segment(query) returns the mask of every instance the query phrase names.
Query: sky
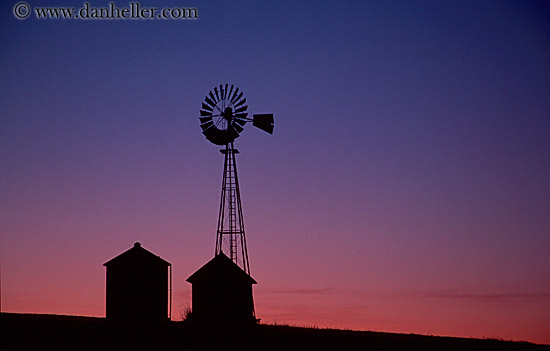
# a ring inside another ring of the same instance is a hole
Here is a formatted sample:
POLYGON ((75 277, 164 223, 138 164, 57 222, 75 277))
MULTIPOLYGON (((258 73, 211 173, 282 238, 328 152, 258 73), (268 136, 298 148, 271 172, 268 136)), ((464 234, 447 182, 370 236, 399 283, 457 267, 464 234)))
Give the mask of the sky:
MULTIPOLYGON (((213 257, 224 155, 200 133, 199 110, 204 97, 215 85, 230 83, 244 91, 251 113, 273 113, 276 122, 273 136, 249 125, 235 142, 251 272, 258 284, 254 288, 256 315, 265 323, 527 341, 550 344, 550 13, 545 1, 276 1, 140 1, 141 7, 197 8, 197 19, 38 19, 33 12, 24 20, 14 17, 15 0, 0 3, 0 230, 1 312, 40 313, 105 316, 105 262, 132 247, 135 242, 173 264, 172 319, 179 320, 190 303, 191 286, 185 279, 213 257)), ((78 1, 52 0, 47 5, 83 7, 78 1)), ((90 6, 107 6, 107 1, 89 0, 90 6)), ((31 11, 44 2, 28 0, 31 11)), ((130 4, 116 0, 119 9, 130 4)))

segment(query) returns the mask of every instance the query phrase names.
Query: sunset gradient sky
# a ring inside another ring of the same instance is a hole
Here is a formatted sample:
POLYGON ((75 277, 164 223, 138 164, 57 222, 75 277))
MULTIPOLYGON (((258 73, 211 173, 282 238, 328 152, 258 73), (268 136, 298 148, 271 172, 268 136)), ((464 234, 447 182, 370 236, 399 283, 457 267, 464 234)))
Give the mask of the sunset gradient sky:
MULTIPOLYGON (((275 113, 275 133, 271 136, 249 125, 237 141, 239 174, 252 276, 259 282, 254 291, 257 315, 263 322, 395 332, 522 340, 550 344, 550 7, 546 1, 210 1, 182 0, 174 1, 141 1, 141 6, 197 7, 198 20, 17 20, 11 12, 16 1, 0 2, 0 161, 1 311, 104 316, 105 262, 128 249, 136 242, 173 264, 173 317, 178 320, 191 299, 187 277, 213 257, 224 155, 200 133, 198 115, 205 93, 220 83, 234 83, 244 90, 251 111, 275 113)), ((51 0, 49 6, 82 6, 78 1, 51 0)), ((105 6, 109 1, 90 0, 91 6, 105 6)), ((47 2, 28 0, 33 7, 47 2)))

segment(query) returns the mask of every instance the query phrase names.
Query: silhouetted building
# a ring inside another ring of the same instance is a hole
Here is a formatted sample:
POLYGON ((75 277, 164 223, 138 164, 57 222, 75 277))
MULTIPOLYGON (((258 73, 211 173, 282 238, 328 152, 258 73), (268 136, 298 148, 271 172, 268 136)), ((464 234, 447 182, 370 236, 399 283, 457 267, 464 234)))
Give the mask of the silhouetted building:
POLYGON ((117 322, 146 323, 157 323, 169 320, 169 282, 169 269, 170 271, 170 291, 171 289, 171 264, 158 256, 141 247, 140 243, 136 242, 132 248, 105 263, 106 269, 106 320, 117 322))
POLYGON ((198 322, 206 322, 212 324, 221 323, 228 326, 243 323, 256 323, 253 298, 252 285, 257 282, 224 254, 220 253, 189 277, 187 281, 192 284, 192 319, 198 322))

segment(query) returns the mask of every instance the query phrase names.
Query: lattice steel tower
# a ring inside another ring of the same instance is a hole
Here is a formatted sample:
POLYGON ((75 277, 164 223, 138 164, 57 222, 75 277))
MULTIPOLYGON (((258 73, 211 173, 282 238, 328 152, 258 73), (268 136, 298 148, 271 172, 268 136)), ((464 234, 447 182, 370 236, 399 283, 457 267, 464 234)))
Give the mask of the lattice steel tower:
POLYGON ((246 272, 250 276, 250 271, 241 203, 235 156, 239 151, 234 148, 234 141, 244 129, 244 125, 248 122, 252 122, 253 126, 272 134, 274 126, 273 114, 253 114, 252 119, 248 118, 246 100, 243 96, 243 92, 233 85, 223 84, 209 92, 204 101, 200 113, 201 128, 206 138, 212 143, 226 146, 221 151, 225 158, 223 180, 218 220, 215 256, 223 253, 246 272))
POLYGON ((223 180, 218 221, 216 244, 215 254, 217 255, 223 252, 249 275, 250 273, 242 208, 241 203, 235 156, 239 151, 234 148, 233 142, 227 144, 225 149, 220 150, 225 156, 223 180))

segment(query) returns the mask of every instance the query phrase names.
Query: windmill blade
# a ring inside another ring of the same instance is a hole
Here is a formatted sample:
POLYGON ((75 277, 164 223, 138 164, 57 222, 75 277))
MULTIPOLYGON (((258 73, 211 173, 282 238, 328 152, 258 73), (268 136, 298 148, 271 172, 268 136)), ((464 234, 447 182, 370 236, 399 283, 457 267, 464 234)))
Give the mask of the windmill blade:
POLYGON ((243 119, 247 117, 248 113, 238 113, 234 115, 234 117, 239 119, 243 119))
POLYGON ((239 134, 235 129, 233 126, 229 126, 226 131, 227 133, 226 135, 228 139, 232 140, 231 141, 235 139, 239 136, 239 134))
POLYGON ((212 103, 213 101, 212 106, 215 106, 215 104, 217 101, 217 100, 213 94, 211 90, 209 93, 209 97, 210 96, 212 103))
POLYGON ((216 128, 211 128, 204 132, 203 133, 208 140, 217 145, 225 145, 233 141, 240 135, 237 132, 231 128, 227 130, 220 130, 216 128))
MULTIPOLYGON (((217 106, 216 105, 214 101, 207 97, 205 97, 205 101, 213 107, 217 106)), ((211 91, 210 94, 211 95, 212 95, 211 91)))
POLYGON ((210 121, 205 123, 200 126, 203 131, 204 132, 210 128, 214 125, 212 121, 210 121))
POLYGON ((243 96, 243 92, 239 92, 241 93, 233 100, 233 98, 231 101, 233 104, 237 101, 243 96))
POLYGON ((235 110, 235 113, 240 113, 246 111, 248 107, 248 105, 246 105, 242 107, 235 110))
POLYGON ((212 127, 203 131, 203 133, 209 140, 212 138, 214 138, 219 135, 219 130, 213 127, 212 127))
POLYGON ((201 117, 199 118, 201 123, 201 124, 211 121, 212 121, 212 117, 201 117))
POLYGON ((253 117, 253 126, 254 126, 270 134, 273 134, 274 125, 274 121, 273 114, 254 114, 253 117))
POLYGON ((225 96, 225 90, 224 92, 223 84, 220 84, 220 92, 221 100, 224 100, 225 99, 224 94, 225 96))
POLYGON ((232 84, 229 92, 227 96, 228 99, 231 95, 233 91, 234 87, 234 85, 232 84))
POLYGON ((224 99, 226 99, 228 94, 228 85, 226 82, 225 86, 225 90, 224 99))
MULTIPOLYGON (((243 133, 241 132, 245 129, 243 127, 236 123, 234 123, 233 122, 232 127, 239 133, 243 133)), ((234 121, 236 122, 236 120, 234 121)))
POLYGON ((225 133, 215 128, 211 128, 204 131, 203 132, 203 133, 208 140, 213 143, 217 145, 224 145, 227 143, 225 133))
POLYGON ((236 108, 245 103, 246 102, 246 98, 245 98, 239 102, 233 106, 236 108))
POLYGON ((239 118, 234 118, 233 120, 241 126, 244 126, 245 125, 247 121, 239 118))
POLYGON ((208 117, 212 116, 212 112, 201 110, 200 111, 200 115, 203 116, 210 116, 208 117))
POLYGON ((203 109, 208 111, 213 112, 213 107, 211 107, 208 105, 204 103, 202 103, 202 107, 203 109))
POLYGON ((220 100, 218 91, 217 87, 214 87, 215 94, 217 98, 217 102, 218 101, 220 100))
POLYGON ((233 101, 237 95, 239 91, 239 89, 237 86, 233 95, 230 100, 233 104, 233 101))

